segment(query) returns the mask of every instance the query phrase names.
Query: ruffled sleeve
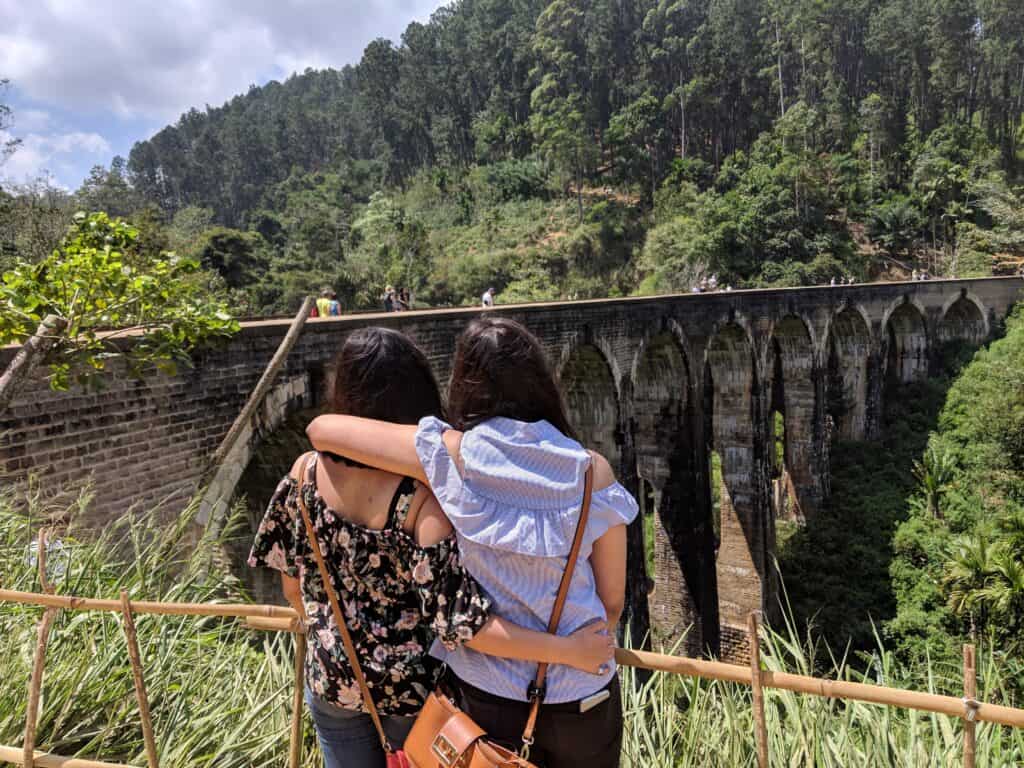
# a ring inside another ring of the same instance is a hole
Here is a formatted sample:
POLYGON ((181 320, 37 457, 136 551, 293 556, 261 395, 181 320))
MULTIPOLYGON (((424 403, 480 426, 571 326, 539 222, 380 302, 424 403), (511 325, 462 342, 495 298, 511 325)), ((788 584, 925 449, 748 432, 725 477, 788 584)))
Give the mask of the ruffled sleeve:
POLYGON ((437 638, 450 650, 472 639, 488 620, 491 600, 478 582, 465 570, 460 561, 458 548, 452 540, 438 546, 418 552, 414 558, 412 573, 414 585, 419 592, 423 619, 430 625, 437 638))
POLYGON ((279 483, 257 532, 248 560, 249 567, 265 567, 280 571, 292 577, 299 577, 296 553, 296 520, 298 516, 298 507, 297 503, 298 483, 288 475, 279 483))
POLYGON ((430 487, 445 513, 450 515, 452 510, 458 502, 463 483, 453 459, 443 441, 443 434, 452 427, 436 417, 429 416, 423 418, 419 423, 415 439, 416 450, 430 487))
POLYGON ((585 537, 591 544, 612 528, 618 525, 628 525, 638 516, 639 508, 636 499, 619 482, 613 482, 611 485, 593 492, 590 513, 585 537))

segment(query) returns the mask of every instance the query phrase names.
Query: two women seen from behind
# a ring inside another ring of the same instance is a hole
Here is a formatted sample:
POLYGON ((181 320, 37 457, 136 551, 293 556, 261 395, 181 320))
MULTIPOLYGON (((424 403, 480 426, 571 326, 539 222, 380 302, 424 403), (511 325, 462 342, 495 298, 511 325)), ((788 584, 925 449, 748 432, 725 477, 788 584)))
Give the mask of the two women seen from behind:
MULTIPOLYGON (((327 768, 384 768, 385 755, 348 661, 308 537, 315 534, 346 617, 346 623, 390 744, 400 747, 437 676, 439 663, 427 653, 435 638, 441 648, 473 647, 480 653, 580 666, 582 676, 595 671, 611 657, 610 641, 595 625, 566 638, 523 629, 495 610, 492 596, 463 566, 450 524, 427 485, 411 476, 389 473, 327 452, 301 455, 276 490, 256 537, 248 564, 280 570, 285 597, 307 624, 306 696, 327 768), (315 530, 307 532, 300 509, 300 493, 315 530)), ((328 394, 330 412, 408 425, 444 416, 437 384, 422 352, 405 335, 373 327, 349 334, 337 358, 328 394)))
MULTIPOLYGON (((616 481, 606 459, 586 450, 575 437, 558 385, 537 339, 519 324, 502 318, 483 318, 472 322, 458 340, 449 390, 450 424, 431 414, 413 426, 334 415, 318 416, 307 430, 314 447, 427 483, 456 532, 462 565, 491 602, 490 613, 528 629, 544 632, 570 550, 583 499, 586 470, 593 467, 594 487, 590 513, 558 631, 562 636, 592 626, 614 633, 625 600, 626 526, 637 514, 636 500, 616 481)), ((471 644, 443 643, 444 637, 431 650, 447 667, 446 684, 456 693, 456 703, 495 740, 517 750, 533 695, 542 699, 530 760, 547 768, 617 767, 623 728, 618 678, 612 660, 600 665, 596 674, 562 665, 551 667, 544 690, 534 688, 535 663, 497 656, 471 644)))

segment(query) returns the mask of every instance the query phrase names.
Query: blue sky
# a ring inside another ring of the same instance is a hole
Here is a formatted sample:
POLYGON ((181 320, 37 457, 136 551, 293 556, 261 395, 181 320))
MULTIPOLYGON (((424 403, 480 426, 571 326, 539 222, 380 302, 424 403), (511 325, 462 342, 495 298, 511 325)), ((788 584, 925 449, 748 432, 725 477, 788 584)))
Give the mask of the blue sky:
POLYGON ((107 165, 115 154, 127 156, 134 142, 148 137, 192 106, 218 105, 253 84, 261 84, 310 67, 340 66, 358 61, 364 47, 377 36, 397 40, 410 20, 424 21, 444 2, 435 0, 84 0, 0 0, 0 78, 12 81, 0 99, 15 111, 11 133, 23 143, 0 170, 0 178, 18 184, 48 173, 57 185, 76 189, 94 164, 107 165))

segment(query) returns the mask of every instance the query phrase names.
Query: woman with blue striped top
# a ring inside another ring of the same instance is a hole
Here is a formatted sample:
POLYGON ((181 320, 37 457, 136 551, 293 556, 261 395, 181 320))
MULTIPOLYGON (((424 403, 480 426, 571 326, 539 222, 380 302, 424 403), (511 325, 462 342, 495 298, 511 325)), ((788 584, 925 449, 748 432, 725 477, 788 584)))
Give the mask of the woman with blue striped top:
MULTIPOLYGON (((543 631, 552 612, 558 585, 566 564, 581 507, 586 470, 593 467, 594 485, 590 516, 558 630, 561 636, 600 622, 613 634, 623 608, 626 561, 626 527, 637 515, 637 502, 615 479, 606 459, 579 444, 569 423, 561 393, 538 340, 514 320, 485 317, 472 322, 458 340, 449 390, 450 425, 430 416, 414 427, 336 415, 318 416, 306 430, 314 446, 366 464, 427 481, 455 530, 464 567, 487 592, 493 613, 527 628, 543 631)), ((591 674, 560 665, 550 667, 530 760, 546 768, 615 768, 620 760, 622 717, 618 680, 613 662, 591 674)), ((535 664, 488 655, 463 646, 451 650, 436 643, 431 652, 447 664, 458 704, 496 740, 516 749, 528 714, 535 664)))

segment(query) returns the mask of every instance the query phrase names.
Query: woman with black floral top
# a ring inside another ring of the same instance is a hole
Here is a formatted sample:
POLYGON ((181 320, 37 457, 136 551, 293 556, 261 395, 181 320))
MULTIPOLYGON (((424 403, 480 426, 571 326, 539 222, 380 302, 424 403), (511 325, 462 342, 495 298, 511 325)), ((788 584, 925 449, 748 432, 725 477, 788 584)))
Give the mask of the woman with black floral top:
MULTIPOLYGON (((489 613, 490 598, 462 566, 450 524, 428 488, 415 480, 363 466, 326 453, 302 455, 276 489, 253 545, 248 564, 280 570, 285 596, 300 615, 306 616, 309 645, 306 666, 306 694, 327 768, 378 768, 386 759, 347 661, 297 503, 302 493, 369 686, 392 744, 401 746, 423 701, 435 682, 436 664, 427 653, 435 638, 449 649, 462 644, 491 655, 569 665, 594 674, 611 656, 610 638, 594 624, 566 638, 527 630, 489 613)), ((436 381, 422 352, 406 336, 383 328, 369 328, 349 334, 336 361, 329 394, 330 411, 414 425, 424 416, 443 415, 436 381)))

